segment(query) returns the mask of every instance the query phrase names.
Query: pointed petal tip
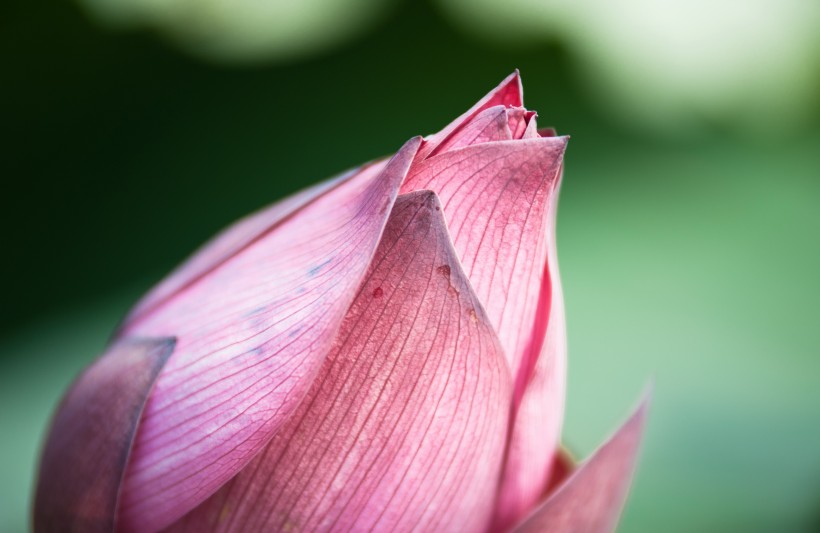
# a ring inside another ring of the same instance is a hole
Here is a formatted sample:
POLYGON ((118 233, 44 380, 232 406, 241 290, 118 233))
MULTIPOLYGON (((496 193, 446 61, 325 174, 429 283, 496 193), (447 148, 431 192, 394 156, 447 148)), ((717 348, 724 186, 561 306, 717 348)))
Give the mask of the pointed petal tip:
POLYGON ((178 298, 140 322, 132 333, 175 332, 181 340, 147 405, 124 484, 120 516, 124 528, 162 529, 202 502, 252 460, 288 419, 312 384, 381 239, 402 181, 413 162, 422 139, 414 136, 387 162, 365 171, 318 198, 203 279, 178 298))
POLYGON ((519 70, 516 68, 513 72, 504 79, 495 90, 490 93, 500 100, 506 107, 523 107, 523 86, 519 70))
POLYGON ((645 390, 635 409, 619 429, 612 435, 586 460, 582 463, 525 519, 512 530, 517 533, 549 531, 557 533, 605 533, 614 531, 626 500, 637 461, 638 453, 644 430, 652 388, 651 382, 645 390))
POLYGON ((337 341, 305 401, 263 452, 224 489, 181 521, 177 531, 280 531, 284 530, 481 531, 486 526, 505 445, 511 384, 501 347, 491 326, 482 319, 468 281, 457 260, 442 217, 438 196, 430 190, 420 190, 398 196, 369 272, 337 336, 337 341))

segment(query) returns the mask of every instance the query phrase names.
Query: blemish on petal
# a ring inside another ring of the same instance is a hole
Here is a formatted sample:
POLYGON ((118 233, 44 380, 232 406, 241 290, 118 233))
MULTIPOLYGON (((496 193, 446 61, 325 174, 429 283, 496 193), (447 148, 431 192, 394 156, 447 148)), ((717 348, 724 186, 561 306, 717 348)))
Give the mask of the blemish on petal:
POLYGON ((451 273, 451 269, 449 265, 445 264, 438 267, 437 268, 437 272, 443 276, 449 279, 451 273))
POLYGON ((373 290, 372 295, 374 299, 378 299, 382 298, 383 294, 383 289, 380 287, 378 287, 373 290))
POLYGON ((469 310, 469 314, 470 320, 474 323, 476 323, 478 321, 477 316, 477 314, 474 308, 472 308, 469 310))
POLYGON ((226 503, 222 508, 220 512, 217 520, 219 524, 223 523, 230 517, 231 513, 230 506, 226 503))
POLYGON ((312 277, 316 276, 320 271, 332 261, 332 257, 319 264, 313 267, 308 270, 308 274, 311 278, 312 277))

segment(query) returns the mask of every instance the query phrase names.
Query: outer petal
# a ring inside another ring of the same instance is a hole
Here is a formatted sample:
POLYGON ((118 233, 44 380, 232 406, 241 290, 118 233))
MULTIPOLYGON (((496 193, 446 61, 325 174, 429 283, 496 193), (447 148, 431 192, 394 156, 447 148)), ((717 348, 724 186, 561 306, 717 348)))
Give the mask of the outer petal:
POLYGON ((34 511, 34 529, 38 532, 56 531, 109 532, 114 530, 121 483, 132 446, 133 439, 145 402, 158 374, 173 350, 174 339, 130 339, 116 343, 78 378, 63 400, 54 419, 42 457, 34 511))
POLYGON ((179 340, 174 355, 167 363, 147 404, 124 485, 120 516, 123 529, 155 530, 168 525, 210 496, 260 452, 302 400, 331 347, 331 343, 371 261, 399 187, 420 144, 419 138, 409 141, 376 177, 364 172, 317 199, 233 257, 124 329, 127 334, 155 335, 172 334, 179 340))
POLYGON ((474 145, 448 151, 414 165, 402 188, 402 192, 423 189, 435 190, 441 198, 455 246, 472 284, 485 307, 506 351, 516 384, 516 398, 520 398, 541 345, 533 340, 544 335, 537 332, 536 316, 547 254, 546 237, 548 203, 560 170, 567 137, 507 141, 474 145))
POLYGON ((367 279, 343 325, 332 352, 306 400, 260 456, 208 502, 183 519, 177 528, 188 531, 483 531, 488 523, 503 451, 511 390, 510 379, 499 342, 452 249, 435 195, 427 190, 399 197, 367 279))
POLYGON ((447 142, 449 137, 455 134, 481 112, 494 106, 523 107, 523 90, 519 74, 517 70, 501 82, 501 84, 476 103, 473 107, 453 121, 441 131, 426 138, 424 145, 420 148, 418 158, 424 158, 429 157, 441 151, 438 146, 447 142))
POLYGON ((359 173, 364 173, 374 176, 381 172, 386 161, 377 163, 347 172, 339 176, 312 186, 242 219, 225 230, 204 245, 141 299, 129 314, 121 328, 127 328, 129 324, 162 304, 222 264, 245 248, 275 229, 289 217, 294 215, 312 201, 359 173))
POLYGON ((517 533, 604 533, 614 531, 628 492, 643 431, 648 401, 644 400, 635 412, 613 437, 576 470, 526 519, 513 530, 517 533))
POLYGON ((537 361, 530 360, 534 368, 524 370, 529 376, 515 414, 494 522, 497 528, 505 529, 526 514, 541 497, 552 475, 553 457, 558 449, 564 410, 566 379, 566 335, 564 302, 558 266, 556 239, 556 224, 559 184, 551 194, 546 233, 548 254, 536 317, 534 334, 531 342, 532 346, 541 346, 537 361))

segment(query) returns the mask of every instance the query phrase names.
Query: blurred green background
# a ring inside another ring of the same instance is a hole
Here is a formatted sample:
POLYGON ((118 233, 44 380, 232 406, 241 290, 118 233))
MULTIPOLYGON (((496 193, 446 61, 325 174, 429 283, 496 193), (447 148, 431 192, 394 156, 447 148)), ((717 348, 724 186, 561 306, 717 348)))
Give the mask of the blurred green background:
POLYGON ((820 529, 820 24, 820 4, 811 0, 617 1, 467 1, 306 0, 302 3, 211 0, 86 0, 82 3, 6 1, 0 9, 0 172, 3 182, 0 336, 0 532, 26 530, 37 455, 51 411, 73 376, 102 350, 113 327, 136 298, 209 236, 233 220, 310 183, 394 150, 413 134, 435 132, 516 68, 521 69, 528 107, 540 111, 539 123, 571 135, 559 219, 559 246, 568 312, 570 351, 566 443, 585 456, 620 422, 652 375, 655 393, 642 460, 620 531, 815 531, 820 529))

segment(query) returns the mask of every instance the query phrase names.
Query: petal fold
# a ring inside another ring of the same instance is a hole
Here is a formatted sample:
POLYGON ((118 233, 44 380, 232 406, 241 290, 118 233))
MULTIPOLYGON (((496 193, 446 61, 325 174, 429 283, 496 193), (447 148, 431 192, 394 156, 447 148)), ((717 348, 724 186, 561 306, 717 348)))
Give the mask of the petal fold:
POLYGON ((523 90, 519 74, 516 70, 466 112, 460 116, 439 132, 425 138, 424 144, 419 151, 419 159, 430 157, 441 151, 440 146, 446 143, 449 138, 457 133, 463 127, 474 119, 478 114, 487 109, 495 106, 512 107, 523 107, 523 90))
POLYGON ((311 386, 372 259, 398 191, 422 139, 409 140, 378 174, 362 171, 316 199, 209 272, 124 328, 125 335, 172 335, 177 338, 176 350, 157 380, 155 390, 147 403, 124 483, 119 519, 123 530, 158 530, 175 521, 214 493, 258 454, 295 410, 311 386))
POLYGON ((304 403, 258 457, 231 482, 172 528, 178 531, 480 531, 486 529, 491 513, 504 449, 512 385, 498 338, 459 264, 434 193, 424 190, 398 198, 366 279, 343 324, 333 348, 304 403))
POLYGON ((583 463, 555 490, 547 498, 531 515, 513 529, 514 533, 606 533, 614 531, 628 493, 644 428, 648 402, 646 397, 627 421, 608 441, 583 463))
POLYGON ((121 485, 135 434, 146 400, 158 374, 174 349, 174 339, 127 339, 114 343, 103 356, 82 373, 63 399, 54 418, 42 456, 34 507, 34 531, 39 532, 64 531, 91 532, 113 532, 116 526, 116 515, 121 485))

